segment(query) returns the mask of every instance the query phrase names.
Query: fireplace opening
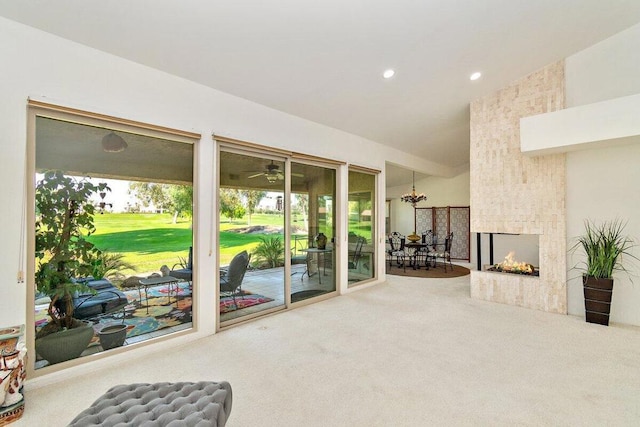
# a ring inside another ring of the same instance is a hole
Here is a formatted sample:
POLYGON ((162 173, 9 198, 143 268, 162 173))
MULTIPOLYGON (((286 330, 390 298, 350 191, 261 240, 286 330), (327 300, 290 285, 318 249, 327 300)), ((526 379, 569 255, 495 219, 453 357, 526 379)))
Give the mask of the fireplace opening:
POLYGON ((491 266, 486 269, 489 271, 493 271, 505 273, 525 275, 534 276, 539 276, 539 269, 532 264, 525 262, 516 260, 515 253, 516 252, 510 251, 504 258, 503 262, 498 263, 491 266))
POLYGON ((539 235, 535 234, 488 233, 478 233, 478 270, 523 275, 536 276, 540 276, 539 251, 539 235), (486 237, 483 239, 479 236, 482 234, 486 237))

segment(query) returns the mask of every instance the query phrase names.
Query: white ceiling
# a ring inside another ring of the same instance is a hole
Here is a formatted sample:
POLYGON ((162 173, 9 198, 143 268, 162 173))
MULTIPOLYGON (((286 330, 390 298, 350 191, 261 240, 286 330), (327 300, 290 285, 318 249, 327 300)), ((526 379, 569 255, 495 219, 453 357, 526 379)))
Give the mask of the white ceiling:
POLYGON ((490 93, 531 72, 581 50, 640 21, 640 0, 394 0, 280 0, 271 2, 259 0, 137 0, 121 1, 58 0, 0 0, 0 15, 83 44, 141 63, 285 112, 371 139, 457 169, 469 162, 469 102, 490 93), (393 79, 385 80, 380 76, 387 67, 397 70, 393 79), (476 70, 484 73, 481 79, 472 83, 468 76, 476 70))

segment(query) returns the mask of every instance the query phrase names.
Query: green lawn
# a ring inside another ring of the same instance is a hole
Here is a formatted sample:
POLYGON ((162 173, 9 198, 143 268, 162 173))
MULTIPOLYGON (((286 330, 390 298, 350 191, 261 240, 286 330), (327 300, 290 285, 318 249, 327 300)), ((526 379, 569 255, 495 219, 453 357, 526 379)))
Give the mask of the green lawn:
POLYGON ((168 214, 132 214, 128 213, 110 214, 106 213, 94 217, 96 232, 87 239, 94 243, 100 250, 124 254, 126 261, 136 266, 136 273, 145 273, 159 270, 162 265, 172 267, 179 262, 179 257, 186 258, 192 241, 191 221, 181 220, 176 224, 172 224, 172 216, 168 214))
MULTIPOLYGON (((179 262, 179 257, 186 258, 192 242, 191 221, 182 219, 176 224, 172 224, 172 216, 168 214, 156 214, 107 213, 93 217, 97 231, 87 239, 95 244, 100 250, 124 254, 126 261, 136 266, 136 273, 146 273, 159 270, 162 265, 172 267, 179 262)), ((228 264, 236 253, 246 250, 250 252, 259 242, 259 238, 264 234, 242 234, 229 231, 247 226, 246 216, 243 220, 229 221, 223 218, 220 225, 220 261, 222 265, 228 264)), ((253 214, 252 225, 267 225, 279 227, 283 226, 283 215, 253 214)))

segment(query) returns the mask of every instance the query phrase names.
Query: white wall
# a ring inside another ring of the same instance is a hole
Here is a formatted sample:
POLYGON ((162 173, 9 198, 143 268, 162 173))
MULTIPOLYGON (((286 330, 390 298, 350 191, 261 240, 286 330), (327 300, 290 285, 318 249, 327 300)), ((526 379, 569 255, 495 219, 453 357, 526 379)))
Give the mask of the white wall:
MULTIPOLYGON (((421 207, 430 207, 434 206, 438 207, 453 206, 469 206, 470 196, 470 173, 467 171, 451 178, 445 178, 432 176, 416 181, 415 185, 417 193, 424 193, 428 199, 417 206, 421 207)), ((400 201, 399 197, 403 194, 411 191, 411 185, 387 188, 387 199, 392 199, 391 214, 391 223, 392 231, 397 231, 405 235, 413 233, 414 224, 414 211, 411 205, 400 201)))
MULTIPOLYGON (((215 297, 214 281, 216 252, 209 254, 210 236, 217 235, 210 206, 215 202, 212 166, 215 162, 211 133, 345 161, 383 171, 387 157, 409 165, 425 164, 419 158, 356 136, 289 115, 65 40, 0 17, 0 57, 2 61, 2 77, 0 81, 0 142, 3 152, 0 171, 3 243, 0 247, 0 282, 3 288, 0 303, 0 326, 26 323, 26 283, 17 283, 16 274, 25 268, 24 258, 28 256, 21 244, 22 233, 29 225, 22 222, 25 163, 27 98, 32 97, 67 106, 162 126, 201 133, 203 139, 197 146, 198 215, 197 260, 200 293, 196 309, 201 313, 211 313, 211 303, 215 297)), ((198 336, 214 332, 214 316, 202 315, 198 336)), ((433 173, 449 174, 448 168, 431 165, 433 173)), ((380 196, 384 201, 384 188, 380 196)))
MULTIPOLYGON (((582 233, 585 218, 597 221, 619 218, 628 222, 626 231, 640 244, 640 144, 589 149, 567 154, 567 226, 568 248, 575 244, 575 237, 582 233)), ((640 80, 637 75, 640 68, 640 25, 637 25, 566 59, 566 70, 567 108, 640 93, 640 80)), ((640 267, 636 261, 630 269, 635 278, 632 284, 628 275, 616 274, 610 321, 636 325, 640 325, 640 267)), ((579 251, 568 256, 568 309, 570 314, 584 315, 584 305, 579 271, 571 268, 585 259, 579 251)), ((640 251, 636 247, 635 254, 640 256, 640 251)))
POLYGON ((567 108, 598 102, 640 93, 640 81, 638 77, 640 58, 639 39, 640 41, 640 23, 567 58, 565 62, 566 90, 566 104, 567 108))

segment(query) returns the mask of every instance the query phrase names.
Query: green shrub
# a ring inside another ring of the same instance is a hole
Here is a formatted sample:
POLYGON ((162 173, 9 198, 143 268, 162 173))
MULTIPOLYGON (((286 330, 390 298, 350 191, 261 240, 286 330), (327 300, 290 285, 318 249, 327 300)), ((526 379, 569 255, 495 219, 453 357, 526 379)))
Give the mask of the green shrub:
POLYGON ((129 263, 124 260, 124 255, 119 253, 114 253, 106 251, 99 251, 90 257, 90 263, 92 267, 91 276, 97 279, 122 276, 122 270, 135 270, 135 266, 129 263))
POLYGON ((253 251, 253 256, 259 261, 267 264, 272 268, 284 265, 284 243, 280 236, 272 236, 268 237, 264 236, 259 238, 260 242, 253 251))

